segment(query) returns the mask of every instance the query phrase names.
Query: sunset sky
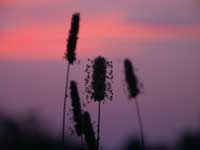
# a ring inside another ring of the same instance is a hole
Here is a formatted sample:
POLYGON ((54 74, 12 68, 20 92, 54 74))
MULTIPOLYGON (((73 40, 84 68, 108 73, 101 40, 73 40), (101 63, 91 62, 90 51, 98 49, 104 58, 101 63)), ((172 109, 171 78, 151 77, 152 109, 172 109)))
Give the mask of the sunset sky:
MULTIPOLYGON (((159 141, 172 142, 175 138, 182 130, 199 127, 200 105, 200 66, 200 0, 0 0, 0 113, 5 112, 11 115, 27 115, 23 112, 36 111, 47 122, 50 129, 60 136, 61 126, 61 119, 66 73, 66 62, 63 58, 65 51, 72 14, 79 11, 81 16, 79 37, 77 48, 77 57, 80 61, 80 64, 77 63, 70 73, 70 79, 77 80, 82 99, 84 99, 84 83, 86 60, 98 55, 102 55, 113 61, 114 71, 114 83, 113 85, 114 97, 112 102, 107 102, 102 107, 102 145, 107 146, 118 146, 122 144, 122 140, 138 132, 134 103, 127 101, 127 95, 123 70, 123 60, 128 57, 134 64, 140 81, 144 84, 144 92, 138 98, 141 107, 144 124, 145 135, 148 140, 155 142, 159 141)), ((96 105, 92 103, 88 108, 91 113, 93 121, 96 121, 96 105)))
POLYGON ((69 27, 71 19, 71 15, 75 12, 81 12, 81 18, 80 31, 77 51, 77 55, 81 57, 99 55, 97 54, 102 54, 113 57, 120 57, 122 50, 124 55, 128 55, 140 52, 147 49, 151 50, 155 48, 162 50, 167 46, 174 49, 199 49, 200 29, 200 2, 196 0, 124 0, 97 1, 89 0, 7 0, 1 0, 0 3, 0 60, 61 60, 65 50, 66 40, 68 36, 69 27))

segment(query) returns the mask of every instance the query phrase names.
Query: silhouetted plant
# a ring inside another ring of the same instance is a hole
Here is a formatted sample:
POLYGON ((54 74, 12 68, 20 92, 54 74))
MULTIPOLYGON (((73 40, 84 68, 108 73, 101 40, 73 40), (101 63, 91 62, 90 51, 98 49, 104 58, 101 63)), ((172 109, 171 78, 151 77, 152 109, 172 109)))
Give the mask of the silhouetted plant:
POLYGON ((94 130, 92 125, 90 116, 88 112, 84 112, 82 116, 83 122, 83 129, 85 141, 87 145, 88 149, 89 150, 97 150, 97 142, 95 136, 94 130))
POLYGON ((71 81, 70 87, 71 91, 70 93, 71 97, 72 108, 73 114, 73 119, 75 123, 75 129, 78 136, 81 136, 82 134, 82 121, 81 116, 82 118, 82 113, 80 99, 78 91, 77 84, 75 81, 71 81))
POLYGON ((140 94, 139 83, 138 79, 135 73, 135 71, 130 60, 129 59, 125 59, 124 62, 125 75, 125 79, 127 83, 129 94, 129 98, 135 98, 140 94))
POLYGON ((140 93, 141 92, 139 86, 139 82, 137 77, 135 73, 134 67, 132 65, 131 61, 129 59, 125 59, 124 61, 125 77, 125 78, 127 85, 129 93, 129 97, 130 99, 134 99, 136 106, 136 110, 138 118, 138 121, 140 129, 141 142, 144 147, 144 135, 142 119, 140 111, 139 104, 137 100, 137 97, 140 93))
POLYGON ((77 86, 77 83, 75 81, 71 81, 70 86, 71 91, 70 93, 72 102, 71 100, 72 107, 73 117, 73 119, 75 124, 74 125, 75 130, 78 136, 81 136, 82 145, 83 147, 83 139, 82 137, 83 133, 82 116, 82 112, 80 98, 77 86))
POLYGON ((112 62, 107 61, 106 58, 99 56, 92 60, 89 59, 89 60, 91 64, 87 65, 86 70, 87 76, 85 80, 86 90, 87 95, 86 98, 89 99, 93 100, 96 102, 98 102, 98 116, 97 135, 97 149, 99 149, 100 133, 100 120, 101 102, 106 100, 105 99, 113 100, 112 99, 113 94, 110 81, 111 80, 113 79, 112 68, 112 62))
POLYGON ((69 32, 69 35, 67 43, 67 48, 65 54, 65 59, 70 63, 68 64, 73 64, 76 59, 76 52, 75 54, 76 47, 78 36, 77 37, 79 30, 80 14, 81 13, 77 13, 73 14, 71 22, 71 28, 69 32))
POLYGON ((66 51, 64 56, 67 61, 68 61, 67 74, 66 78, 65 93, 64 98, 63 111, 63 115, 62 132, 62 142, 64 146, 65 133, 65 129, 66 115, 66 101, 67 97, 68 83, 69 79, 70 65, 72 65, 76 59, 76 53, 75 53, 77 41, 78 37, 77 37, 79 30, 80 14, 78 13, 74 13, 76 14, 73 14, 71 22, 71 28, 69 32, 69 36, 68 38, 66 51))

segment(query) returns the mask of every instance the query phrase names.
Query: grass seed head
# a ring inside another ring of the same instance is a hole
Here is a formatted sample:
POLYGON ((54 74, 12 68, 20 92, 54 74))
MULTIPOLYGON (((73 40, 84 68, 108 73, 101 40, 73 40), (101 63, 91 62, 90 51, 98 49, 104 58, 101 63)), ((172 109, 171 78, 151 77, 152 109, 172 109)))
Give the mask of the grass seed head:
POLYGON ((73 115, 73 119, 75 123, 75 129, 78 136, 81 136, 82 134, 82 113, 80 99, 78 91, 77 84, 75 81, 71 81, 70 86, 71 91, 70 92, 72 108, 73 115))
MULTIPOLYGON (((103 101, 103 102, 107 99, 112 100, 113 95, 112 88, 113 70, 113 68, 112 61, 109 61, 105 58, 101 56, 98 56, 92 60, 90 59, 88 60, 90 63, 86 65, 86 67, 85 71, 87 75, 85 79, 85 84, 86 88, 85 89, 86 93, 87 93, 86 97, 87 101, 88 99, 96 101, 103 101)), ((90 102, 89 100, 88 102, 90 102)))
POLYGON ((86 144, 87 144, 88 150, 96 150, 97 148, 97 142, 95 136, 95 134, 92 123, 91 122, 90 114, 88 112, 84 112, 82 118, 83 116, 83 131, 85 136, 84 136, 86 144))
POLYGON ((129 93, 129 97, 132 98, 136 98, 140 93, 139 84, 138 79, 135 73, 135 71, 130 60, 129 59, 125 59, 124 61, 125 75, 125 79, 127 83, 129 93))
POLYGON ((73 63, 76 59, 76 54, 75 52, 77 43, 79 28, 80 17, 80 13, 76 13, 74 14, 73 15, 71 21, 71 28, 69 32, 69 36, 67 42, 67 47, 65 55, 65 59, 70 63, 68 64, 73 64, 73 63))
POLYGON ((94 61, 93 69, 92 82, 93 96, 95 101, 102 101, 104 99, 106 91, 106 70, 107 66, 106 65, 106 61, 104 57, 98 56, 100 57, 97 57, 94 61))

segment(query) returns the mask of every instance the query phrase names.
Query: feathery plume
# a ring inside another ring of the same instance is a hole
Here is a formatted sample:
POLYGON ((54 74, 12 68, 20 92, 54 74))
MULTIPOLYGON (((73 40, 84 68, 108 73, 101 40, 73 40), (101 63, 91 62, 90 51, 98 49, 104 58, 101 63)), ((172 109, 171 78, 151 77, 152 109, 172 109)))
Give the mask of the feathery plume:
POLYGON ((78 35, 77 37, 79 30, 80 14, 81 13, 75 13, 74 15, 73 13, 71 24, 71 28, 69 32, 69 35, 67 43, 67 47, 65 55, 65 59, 68 60, 69 63, 72 64, 73 64, 73 63, 76 59, 76 54, 75 52, 77 43, 78 35))

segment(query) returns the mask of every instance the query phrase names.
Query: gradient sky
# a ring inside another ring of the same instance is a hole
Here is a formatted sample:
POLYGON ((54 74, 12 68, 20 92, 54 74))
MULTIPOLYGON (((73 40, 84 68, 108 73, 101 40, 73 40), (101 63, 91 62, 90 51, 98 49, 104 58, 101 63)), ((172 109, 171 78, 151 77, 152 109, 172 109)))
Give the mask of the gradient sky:
POLYGON ((0 44, 0 60, 58 60, 62 58, 65 48, 71 17, 74 12, 79 11, 81 14, 81 24, 78 45, 77 55, 81 57, 89 56, 93 56, 98 54, 102 54, 114 57, 121 57, 121 51, 126 55, 133 54, 144 49, 151 49, 152 45, 162 45, 160 50, 167 45, 177 49, 192 47, 192 49, 199 49, 200 25, 200 4, 198 0, 126 0, 120 0, 116 1, 112 0, 104 2, 105 1, 81 0, 26 0, 1 0, 0 5, 0 44))
MULTIPOLYGON (((40 112, 40 116, 55 130, 57 135, 60 133, 62 108, 66 69, 65 61, 63 59, 72 14, 75 12, 81 12, 80 33, 77 48, 77 57, 81 63, 72 69, 71 77, 78 81, 82 96, 84 96, 84 88, 83 84, 85 64, 86 58, 99 55, 103 55, 107 57, 111 57, 114 63, 114 100, 105 104, 102 108, 102 114, 107 114, 102 119, 102 145, 111 146, 115 146, 128 136, 138 132, 134 103, 127 102, 127 94, 125 91, 122 62, 124 58, 129 57, 137 68, 137 73, 144 86, 144 93, 139 97, 144 121, 145 134, 148 140, 157 141, 173 141, 175 137, 179 133, 186 128, 196 128, 199 124, 200 90, 200 66, 200 4, 199 0, 109 0, 105 1, 83 0, 0 0, 0 94, 0 110, 12 114, 20 114, 25 115, 24 112, 34 110, 40 112)), ((94 121, 96 117, 96 105, 93 104, 88 108, 94 121)))

